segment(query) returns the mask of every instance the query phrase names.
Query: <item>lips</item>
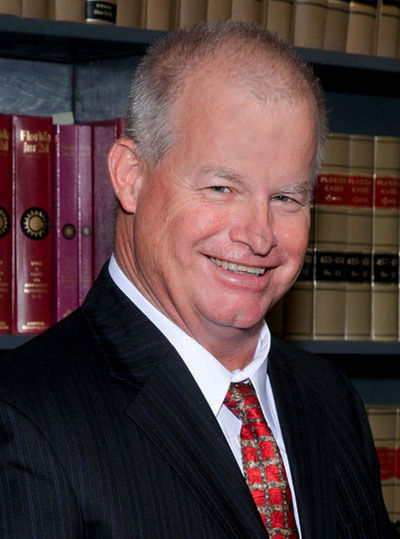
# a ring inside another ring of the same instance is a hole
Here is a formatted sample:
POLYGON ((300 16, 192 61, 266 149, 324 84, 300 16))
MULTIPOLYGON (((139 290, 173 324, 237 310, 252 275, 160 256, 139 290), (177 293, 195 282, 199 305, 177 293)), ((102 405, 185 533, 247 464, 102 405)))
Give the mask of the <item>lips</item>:
POLYGON ((209 257, 212 262, 226 270, 231 271, 237 274, 257 276, 262 276, 266 271, 266 267, 256 267, 243 265, 230 262, 212 257, 209 257))

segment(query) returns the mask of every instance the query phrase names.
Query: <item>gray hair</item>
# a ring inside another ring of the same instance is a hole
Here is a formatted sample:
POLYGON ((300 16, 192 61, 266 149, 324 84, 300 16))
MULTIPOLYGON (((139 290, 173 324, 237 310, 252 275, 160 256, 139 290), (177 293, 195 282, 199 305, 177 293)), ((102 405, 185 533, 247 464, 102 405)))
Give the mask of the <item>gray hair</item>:
POLYGON ((185 83, 198 65, 205 61, 230 62, 232 66, 232 78, 236 84, 243 84, 253 92, 257 98, 267 100, 284 98, 289 100, 314 99, 317 113, 318 146, 314 173, 316 173, 322 161, 323 149, 326 131, 326 115, 322 89, 310 66, 300 57, 292 47, 269 31, 253 23, 240 22, 230 20, 205 22, 171 33, 148 48, 134 75, 127 108, 125 135, 133 140, 137 145, 138 155, 149 163, 154 165, 162 160, 175 144, 177 137, 174 121, 173 110, 185 87, 185 83))

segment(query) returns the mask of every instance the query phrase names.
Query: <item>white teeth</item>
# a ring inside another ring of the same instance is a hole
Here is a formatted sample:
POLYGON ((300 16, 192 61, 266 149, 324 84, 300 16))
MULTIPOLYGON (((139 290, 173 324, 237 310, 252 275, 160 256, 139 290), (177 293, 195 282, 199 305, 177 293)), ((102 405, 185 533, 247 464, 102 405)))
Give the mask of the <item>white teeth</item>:
POLYGON ((243 274, 248 274, 260 276, 264 274, 267 268, 251 267, 233 263, 210 257, 211 260, 219 266, 227 270, 232 271, 236 273, 243 274))

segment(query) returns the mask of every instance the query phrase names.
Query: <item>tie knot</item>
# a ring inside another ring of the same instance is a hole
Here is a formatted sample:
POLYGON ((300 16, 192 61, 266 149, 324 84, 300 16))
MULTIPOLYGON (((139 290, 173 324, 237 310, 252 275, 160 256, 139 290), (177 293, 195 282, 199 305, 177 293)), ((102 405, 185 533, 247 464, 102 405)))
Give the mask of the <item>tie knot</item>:
POLYGON ((243 422, 246 422, 263 418, 263 416, 261 408, 253 386, 250 381, 243 382, 231 383, 223 403, 238 417, 240 417, 243 422))

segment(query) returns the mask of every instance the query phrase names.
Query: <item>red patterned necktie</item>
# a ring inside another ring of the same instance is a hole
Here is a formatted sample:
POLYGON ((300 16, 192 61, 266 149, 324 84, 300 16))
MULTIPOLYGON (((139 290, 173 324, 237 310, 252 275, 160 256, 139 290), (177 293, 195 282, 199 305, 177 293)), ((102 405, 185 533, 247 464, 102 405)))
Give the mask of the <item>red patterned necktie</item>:
POLYGON ((224 404, 238 417, 243 421, 240 435, 242 455, 245 478, 269 536, 278 539, 295 539, 299 537, 295 522, 292 498, 282 458, 275 439, 266 422, 254 389, 251 383, 231 383, 224 404))

